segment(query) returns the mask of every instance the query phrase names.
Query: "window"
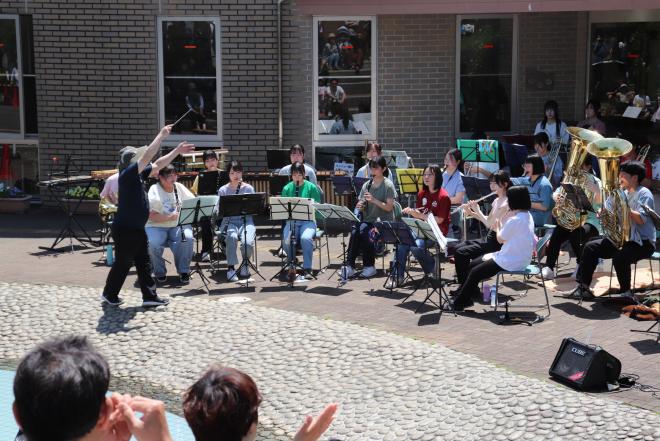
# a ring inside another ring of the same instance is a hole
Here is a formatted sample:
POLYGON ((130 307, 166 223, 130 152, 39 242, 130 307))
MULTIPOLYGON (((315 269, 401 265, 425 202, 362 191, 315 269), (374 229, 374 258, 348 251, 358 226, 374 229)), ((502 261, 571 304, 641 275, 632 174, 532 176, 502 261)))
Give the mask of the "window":
POLYGON ((514 43, 517 35, 515 16, 496 18, 481 18, 459 17, 458 22, 458 79, 457 106, 459 110, 457 125, 459 133, 468 134, 478 132, 507 132, 512 130, 512 111, 515 71, 514 43))
POLYGON ((660 44, 660 22, 612 23, 591 23, 590 52, 589 97, 598 100, 601 105, 600 113, 604 117, 623 115, 629 107, 636 107, 626 114, 634 118, 650 119, 660 104, 660 52, 658 48, 660 44))
POLYGON ((32 21, 30 16, 16 16, 0 15, 0 133, 11 134, 21 137, 25 135, 37 135, 36 79, 34 68, 32 29, 32 21))
POLYGON ((195 141, 219 141, 222 137, 220 108, 221 110, 220 82, 219 37, 220 27, 218 19, 185 17, 185 19, 177 18, 161 18, 159 22, 158 37, 159 41, 160 105, 161 124, 171 124, 183 117, 173 130, 173 140, 184 138, 195 141))

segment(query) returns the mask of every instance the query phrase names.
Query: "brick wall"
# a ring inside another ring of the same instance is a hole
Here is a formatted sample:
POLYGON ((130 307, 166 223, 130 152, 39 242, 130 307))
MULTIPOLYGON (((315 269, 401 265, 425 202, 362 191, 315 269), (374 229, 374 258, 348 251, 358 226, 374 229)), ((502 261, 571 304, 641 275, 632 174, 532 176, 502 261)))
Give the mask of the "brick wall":
POLYGON ((431 162, 442 162, 442 156, 449 146, 454 144, 455 49, 455 15, 413 15, 409 16, 379 16, 378 116, 378 138, 387 149, 405 149, 418 166, 431 162))

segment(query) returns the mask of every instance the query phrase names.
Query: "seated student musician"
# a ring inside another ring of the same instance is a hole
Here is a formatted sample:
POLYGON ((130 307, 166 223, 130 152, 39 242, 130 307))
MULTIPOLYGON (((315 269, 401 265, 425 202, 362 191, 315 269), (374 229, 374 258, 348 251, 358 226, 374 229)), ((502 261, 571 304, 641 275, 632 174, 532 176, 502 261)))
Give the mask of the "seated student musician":
MULTIPOLYGON (((212 252, 213 244, 213 226, 210 218, 206 217, 200 218, 201 235, 202 239, 201 260, 204 261, 210 261, 210 253, 212 252)), ((215 151, 211 150, 204 151, 202 156, 205 167, 204 172, 218 172, 218 157, 215 151)), ((194 195, 200 195, 215 194, 215 188, 212 193, 208 193, 205 189, 201 189, 201 193, 199 186, 199 175, 195 177, 191 190, 194 195)))
POLYGON ((110 369, 106 360, 89 342, 85 336, 70 336, 45 341, 27 353, 19 363, 13 385, 14 396, 13 415, 20 430, 16 441, 69 440, 87 441, 100 440, 128 440, 132 435, 139 441, 172 441, 165 415, 165 405, 161 402, 143 397, 115 394, 107 395, 110 379, 110 369), (141 412, 141 421, 136 417, 135 412, 141 412))
POLYGON ((303 145, 299 144, 294 144, 290 149, 290 155, 291 165, 285 166, 279 170, 279 175, 290 176, 291 174, 291 169, 292 165, 298 162, 304 165, 305 171, 305 175, 309 181, 316 185, 318 184, 316 175, 316 171, 313 166, 305 163, 305 150, 303 145))
POLYGON ((396 191, 393 183, 383 176, 387 169, 387 163, 384 157, 379 156, 369 161, 371 179, 364 184, 359 194, 356 209, 360 211, 362 218, 360 223, 353 229, 349 243, 347 257, 347 266, 341 268, 341 280, 347 280, 355 274, 355 263, 358 255, 362 252, 363 266, 361 276, 367 278, 376 275, 375 262, 375 244, 370 238, 370 232, 373 228, 373 224, 379 220, 384 221, 394 221, 394 201, 396 197, 396 191))
POLYGON ((476 201, 470 201, 463 206, 464 214, 476 219, 484 224, 489 230, 485 240, 472 240, 464 242, 457 247, 454 253, 455 268, 458 282, 461 284, 466 280, 471 260, 475 259, 488 253, 499 251, 503 245, 497 239, 497 234, 495 229, 497 225, 503 225, 512 215, 508 205, 507 195, 507 191, 512 185, 509 175, 506 171, 500 170, 490 176, 490 189, 498 195, 492 203, 492 207, 488 216, 484 215, 476 201))
POLYGON ((145 228, 148 239, 148 248, 156 282, 163 283, 167 280, 166 274, 167 272, 163 255, 164 248, 169 247, 172 251, 176 268, 179 275, 180 283, 187 284, 190 280, 190 263, 192 259, 194 244, 192 225, 178 226, 179 215, 183 201, 194 198, 193 194, 184 186, 177 182, 177 173, 173 166, 169 165, 159 170, 157 183, 151 186, 148 192, 149 206, 149 219, 145 228))
MULTIPOLYGON (((250 276, 249 268, 246 265, 241 268, 240 274, 237 274, 236 265, 239 263, 237 253, 238 241, 242 241, 241 251, 243 258, 251 259, 253 253, 256 234, 253 217, 247 215, 244 223, 242 216, 232 216, 223 218, 219 228, 221 235, 224 235, 226 255, 227 257, 227 280, 231 282, 238 282, 239 276, 246 278, 250 276)), ((242 181, 243 168, 240 162, 236 161, 231 161, 226 168, 230 181, 218 190, 218 204, 216 207, 216 214, 221 206, 223 196, 242 194, 250 194, 255 192, 253 187, 249 184, 242 181)))
MULTIPOLYGON (((444 159, 445 170, 442 176, 442 186, 450 197, 451 205, 458 206, 464 202, 465 194, 465 188, 462 180, 463 174, 462 175, 463 163, 462 154, 459 149, 455 148, 448 151, 444 159)), ((462 216, 460 211, 451 215, 451 235, 455 238, 460 238, 462 225, 462 216)))
POLYGON ((544 132, 548 135, 550 143, 554 144, 559 141, 563 144, 568 144, 570 140, 570 134, 568 133, 566 124, 560 119, 558 106, 557 102, 553 100, 548 100, 544 106, 544 115, 542 120, 538 122, 534 131, 535 136, 537 133, 544 132))
POLYGON ((544 164, 542 159, 537 155, 529 155, 525 161, 524 166, 524 177, 511 178, 512 184, 527 186, 531 200, 531 206, 530 213, 534 221, 535 227, 542 227, 551 221, 552 209, 554 206, 554 202, 552 198, 553 190, 552 185, 548 179, 544 176, 544 164))
MULTIPOLYGON (((544 132, 538 132, 534 137, 534 148, 536 152, 541 158, 544 164, 545 175, 548 176, 553 165, 550 153, 550 148, 548 135, 544 132)), ((558 154, 556 157, 554 169, 552 175, 549 179, 554 189, 560 184, 563 174, 564 165, 561 158, 558 154)))
POLYGON ((455 311, 461 311, 474 304, 473 299, 479 297, 479 282, 492 277, 502 270, 511 271, 517 271, 522 270, 530 264, 535 242, 533 219, 529 211, 531 204, 529 193, 527 187, 521 186, 512 186, 507 191, 507 198, 511 215, 502 226, 500 221, 495 225, 496 239, 503 247, 498 251, 486 254, 473 260, 470 264, 467 276, 457 291, 453 306, 455 311))
MULTIPOLYGON (((447 235, 449 227, 449 218, 451 205, 448 194, 442 187, 442 172, 439 164, 430 164, 423 170, 423 188, 418 192, 416 208, 406 207, 402 213, 418 219, 426 220, 428 214, 432 213, 443 235, 447 235)), ((405 245, 398 246, 396 255, 393 260, 392 265, 396 278, 392 277, 387 283, 385 287, 389 289, 397 288, 402 283, 405 272, 405 265, 408 259, 408 253, 412 252, 426 274, 432 273, 435 266, 435 260, 427 250, 425 239, 417 238, 416 242, 417 246, 412 247, 405 245)))
MULTIPOLYGON (((301 246, 303 254, 303 264, 304 274, 300 274, 296 276, 294 283, 304 283, 311 279, 314 240, 316 233, 316 223, 313 221, 287 221, 283 231, 283 241, 289 263, 295 255, 295 251, 291 253, 292 228, 295 223, 295 229, 293 232, 297 243, 301 246)), ((282 189, 282 197, 293 197, 308 198, 320 203, 320 194, 317 185, 305 179, 305 173, 306 169, 301 162, 296 162, 290 167, 291 175, 291 181, 282 189)))
MULTIPOLYGON (((575 277, 579 268, 584 245, 592 239, 602 234, 602 230, 600 222, 595 212, 587 212, 586 222, 581 226, 571 231, 561 226, 559 221, 553 232, 546 250, 546 261, 542 271, 544 280, 551 280, 555 278, 555 268, 561 247, 564 242, 569 241, 576 257, 577 264, 572 277, 575 277)), ((582 170, 585 177, 584 190, 597 213, 602 204, 602 184, 599 178, 598 178, 591 173, 592 155, 587 155, 582 165, 582 170)), ((564 201, 559 200, 560 187, 553 194, 553 199, 558 207, 564 207, 564 201)), ((579 213, 574 213, 574 215, 579 215, 579 213)))
MULTIPOLYGON (((355 177, 362 178, 371 178, 369 166, 369 161, 374 158, 382 155, 382 146, 376 141, 367 141, 365 148, 365 155, 367 160, 365 165, 363 166, 356 172, 355 177)), ((385 177, 392 181, 393 181, 392 174, 388 167, 385 177)))
MULTIPOLYGON (((585 299, 593 299, 594 295, 589 289, 599 258, 612 258, 620 288, 620 292, 625 296, 632 296, 631 287, 631 265, 640 260, 650 257, 655 250, 656 230, 650 215, 642 205, 646 205, 655 211, 652 191, 638 184, 645 178, 645 166, 639 161, 630 161, 620 166, 619 181, 621 189, 625 191, 630 211, 629 217, 630 227, 630 238, 619 250, 607 235, 607 230, 603 228, 605 236, 593 239, 585 244, 576 278, 578 284, 576 288, 565 296, 566 298, 585 299)), ((603 208, 611 209, 611 199, 603 201, 603 208)))

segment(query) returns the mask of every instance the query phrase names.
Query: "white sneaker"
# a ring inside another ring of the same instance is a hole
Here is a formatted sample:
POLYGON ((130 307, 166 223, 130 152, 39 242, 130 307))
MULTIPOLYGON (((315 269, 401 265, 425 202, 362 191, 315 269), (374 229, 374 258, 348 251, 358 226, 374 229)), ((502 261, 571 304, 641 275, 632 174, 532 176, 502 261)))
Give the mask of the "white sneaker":
POLYGON ((237 282, 239 279, 237 273, 235 269, 229 269, 227 272, 227 280, 230 282, 237 282))
POLYGON ((577 276, 579 268, 579 264, 577 264, 572 274, 571 273, 571 278, 575 280, 577 276))
POLYGON ((286 258, 287 256, 287 255, 286 251, 282 248, 281 247, 278 251, 277 256, 281 258, 286 258))
POLYGON ((402 285, 403 280, 400 278, 390 277, 387 281, 385 285, 385 289, 386 289, 392 290, 397 288, 402 285))
POLYGON ((244 278, 248 278, 251 275, 248 266, 243 266, 240 271, 240 277, 244 278))
POLYGON ((377 272, 374 266, 367 266, 362 269, 361 273, 361 277, 365 278, 369 278, 374 276, 377 272))
POLYGON ((542 270, 541 273, 544 279, 547 280, 551 280, 555 279, 555 271, 549 267, 545 266, 542 270))
POLYGON ((298 274, 294 280, 293 283, 295 284, 299 284, 306 283, 309 281, 304 275, 300 274, 298 274))
POLYGON ((202 259, 201 257, 202 262, 209 262, 210 260, 210 254, 206 252, 202 254, 202 259))
POLYGON ((340 271, 340 278, 343 280, 347 280, 351 278, 355 273, 355 269, 353 267, 346 265, 348 266, 343 266, 340 271))

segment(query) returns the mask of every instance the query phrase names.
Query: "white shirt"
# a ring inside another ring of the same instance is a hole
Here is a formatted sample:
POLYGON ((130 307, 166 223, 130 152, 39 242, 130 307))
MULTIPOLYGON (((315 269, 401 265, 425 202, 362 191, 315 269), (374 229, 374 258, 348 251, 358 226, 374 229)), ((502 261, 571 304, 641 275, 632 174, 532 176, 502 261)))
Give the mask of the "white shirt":
MULTIPOLYGON (((534 133, 535 135, 541 132, 544 132, 548 135, 551 146, 557 138, 556 126, 556 122, 549 123, 551 122, 546 123, 545 129, 542 128, 542 122, 538 122, 535 129, 534 133)), ((562 120, 560 127, 560 137, 563 144, 568 144, 570 138, 570 134, 568 133, 566 124, 562 120)))
POLYGON ((482 179, 487 179, 491 176, 487 176, 481 172, 477 173, 476 171, 477 167, 488 172, 492 175, 493 173, 497 172, 500 168, 498 163, 479 162, 473 161, 467 161, 464 166, 464 170, 468 170, 469 172, 466 176, 472 177, 476 177, 482 179))
MULTIPOLYGON (((162 214, 170 214, 176 211, 180 211, 181 205, 184 200, 191 199, 195 197, 187 188, 176 181, 176 195, 174 191, 170 193, 166 192, 159 183, 152 185, 148 192, 150 211, 162 214), (178 197, 178 207, 177 204, 177 195, 178 197)), ((146 225, 148 227, 170 228, 178 226, 178 219, 172 221, 158 222, 148 221, 146 225)))
POLYGON ((531 214, 527 211, 522 211, 507 220, 499 234, 501 238, 505 241, 500 251, 484 255, 484 260, 492 259, 503 269, 509 271, 519 271, 524 269, 530 264, 536 240, 534 234, 534 222, 531 214))

